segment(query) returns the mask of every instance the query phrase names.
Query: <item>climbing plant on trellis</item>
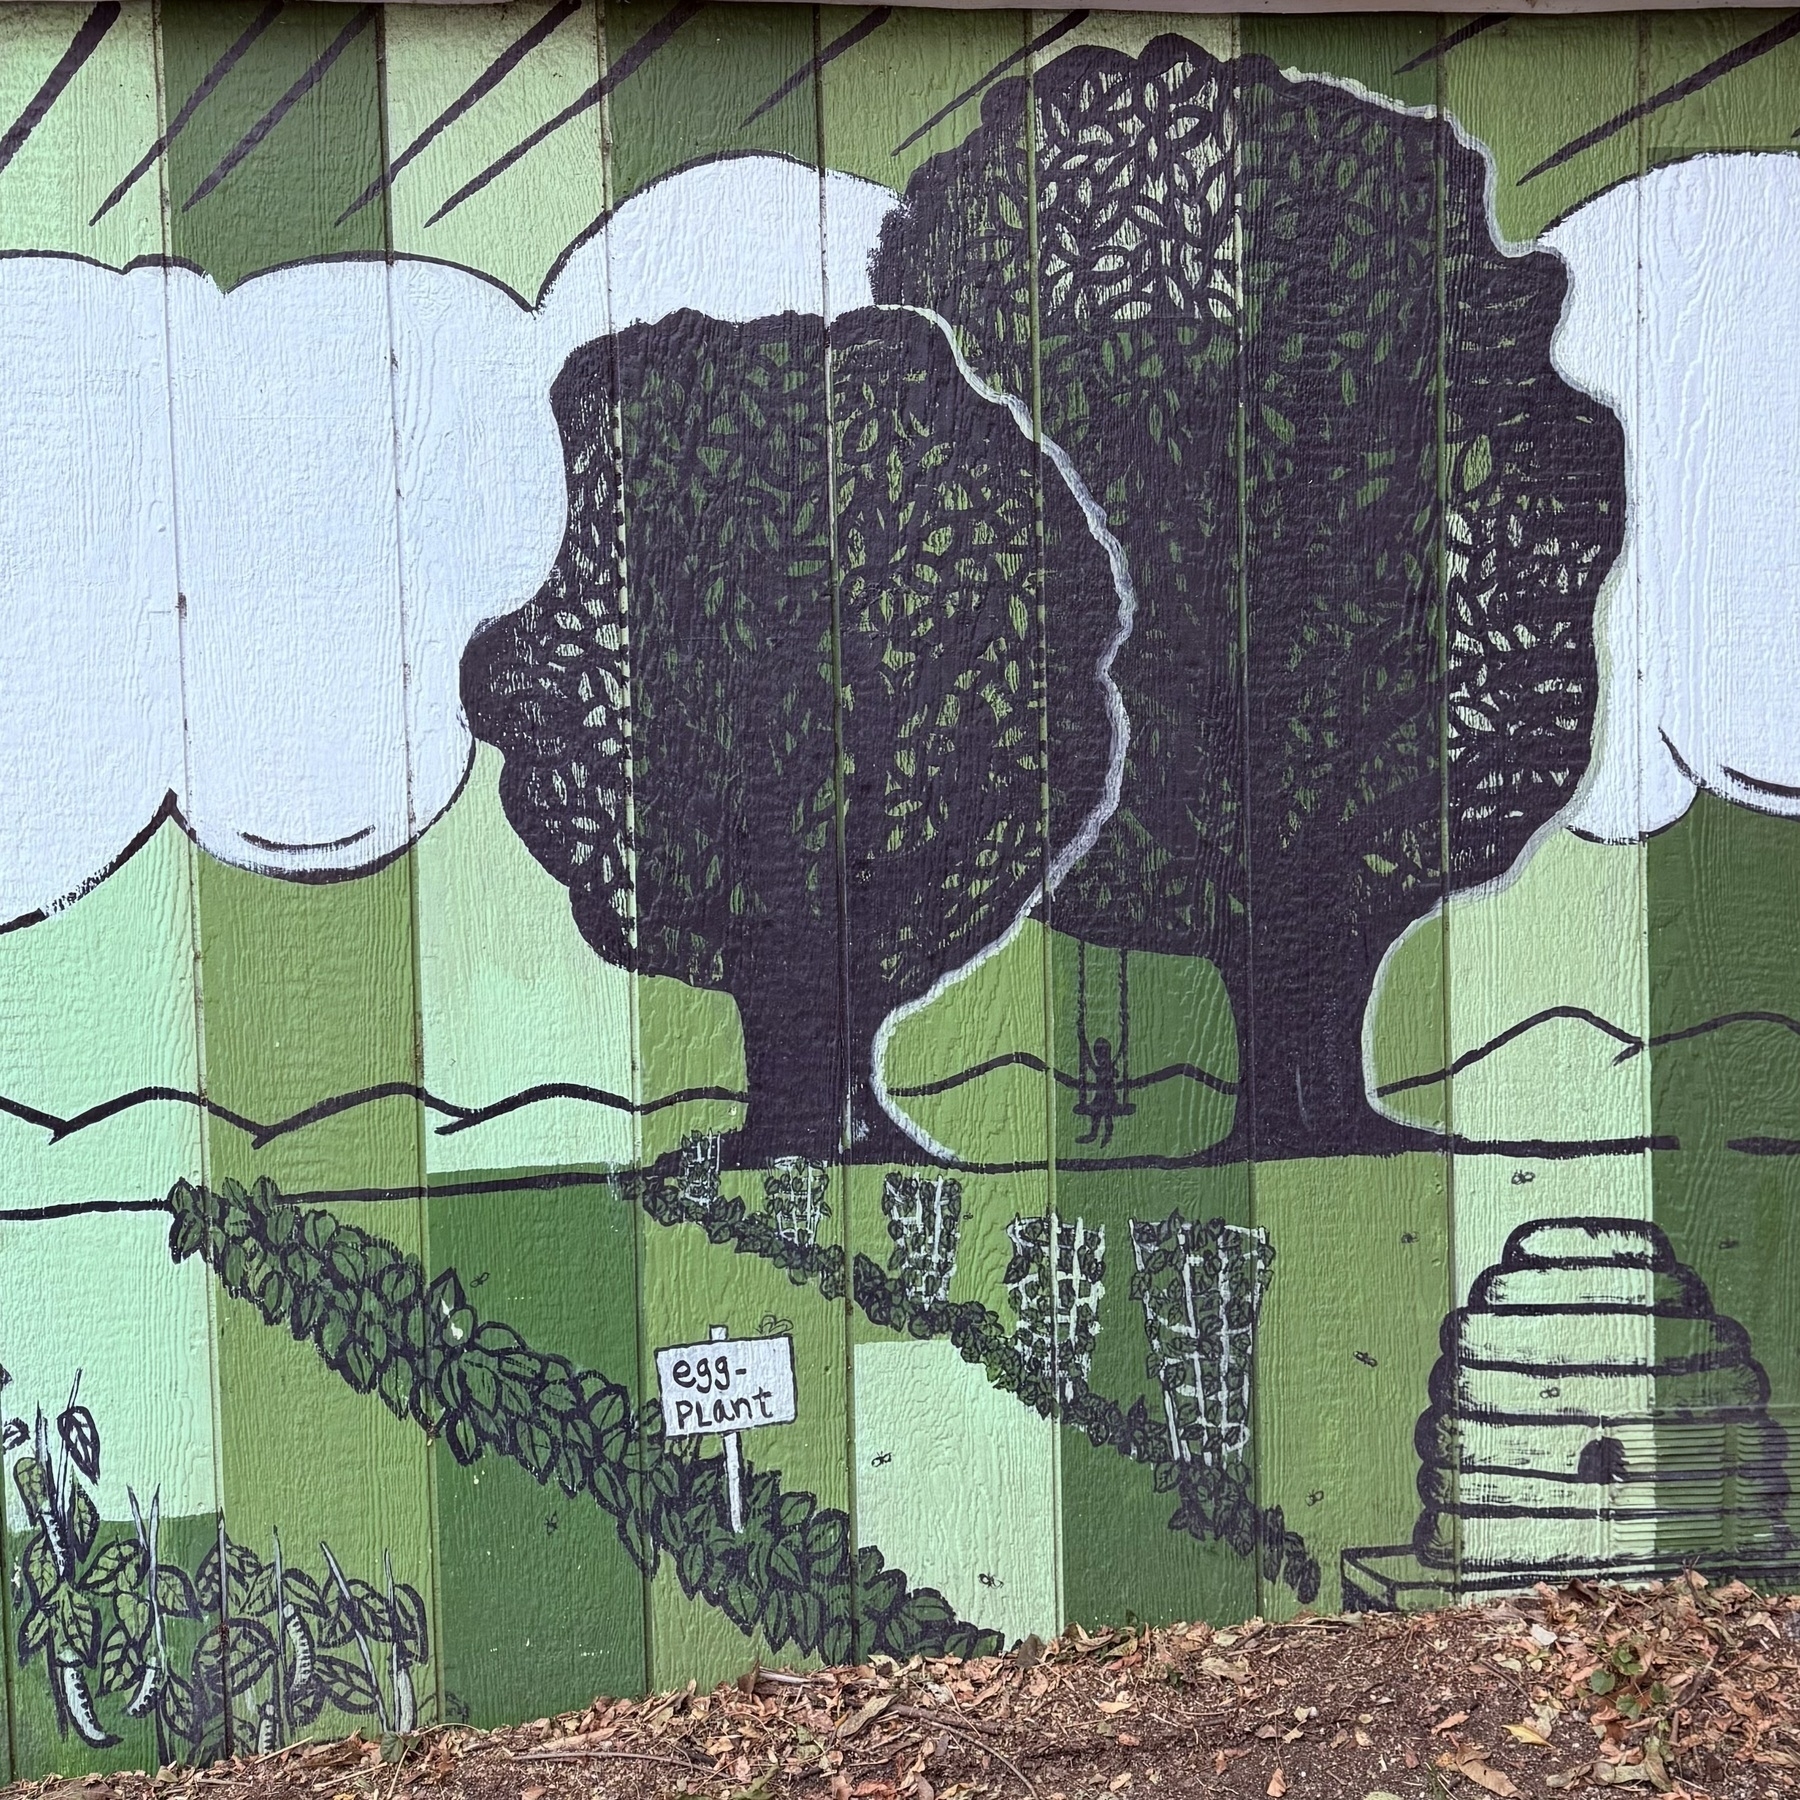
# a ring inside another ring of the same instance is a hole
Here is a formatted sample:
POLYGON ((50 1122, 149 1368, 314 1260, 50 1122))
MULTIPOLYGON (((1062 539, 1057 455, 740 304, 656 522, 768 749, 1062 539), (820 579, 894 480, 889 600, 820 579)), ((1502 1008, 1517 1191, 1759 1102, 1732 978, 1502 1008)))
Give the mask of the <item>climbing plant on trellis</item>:
POLYGON ((1250 1437, 1254 1333, 1274 1254, 1266 1232, 1213 1219, 1199 1224, 1174 1211, 1160 1221, 1132 1219, 1129 1230, 1136 1268, 1130 1291, 1143 1307, 1148 1344, 1146 1370, 1161 1390, 1172 1456, 1179 1461, 1197 1460, 1208 1466, 1241 1457, 1250 1437))
POLYGON ((881 1202, 893 1246, 888 1266, 897 1275, 908 1300, 915 1305, 934 1306, 947 1302, 956 1264, 962 1213, 962 1185, 951 1177, 890 1173, 884 1181, 881 1202))
POLYGON ((1022 1355, 1042 1372, 1062 1399, 1072 1398, 1076 1383, 1086 1384, 1099 1331, 1099 1303, 1104 1293, 1105 1227, 1091 1226, 1079 1217, 1066 1221, 1051 1213, 1014 1218, 1007 1228, 1013 1252, 1004 1277, 1016 1311, 1015 1341, 1022 1355))

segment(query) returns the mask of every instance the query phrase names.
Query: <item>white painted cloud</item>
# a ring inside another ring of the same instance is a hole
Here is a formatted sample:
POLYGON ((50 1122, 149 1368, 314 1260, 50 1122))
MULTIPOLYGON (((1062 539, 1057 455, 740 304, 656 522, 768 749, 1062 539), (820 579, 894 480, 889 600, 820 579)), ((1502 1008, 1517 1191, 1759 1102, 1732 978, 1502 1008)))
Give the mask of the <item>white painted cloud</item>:
POLYGON ((258 275, 227 295, 195 271, 144 266, 122 274, 62 256, 0 257, 0 599, 7 627, 0 667, 0 922, 47 910, 81 892, 118 859, 171 794, 195 839, 220 859, 272 873, 311 877, 365 869, 404 848, 456 795, 473 749, 457 696, 460 653, 476 626, 530 598, 551 568, 564 529, 566 488, 549 387, 573 348, 687 306, 729 319, 870 305, 866 264, 894 195, 848 176, 818 174, 786 159, 756 155, 699 166, 644 189, 567 259, 535 311, 471 271, 421 260, 315 262, 258 275))
POLYGON ((1627 439, 1628 535, 1606 602, 1602 643, 1605 683, 1594 767, 1565 823, 1600 839, 1629 841, 1679 819, 1699 787, 1767 812, 1800 817, 1800 285, 1793 279, 1800 232, 1800 158, 1784 154, 1707 155, 1658 169, 1585 205, 1544 239, 1571 267, 1571 290, 1553 350, 1557 367, 1574 383, 1605 400, 1623 421, 1627 439))

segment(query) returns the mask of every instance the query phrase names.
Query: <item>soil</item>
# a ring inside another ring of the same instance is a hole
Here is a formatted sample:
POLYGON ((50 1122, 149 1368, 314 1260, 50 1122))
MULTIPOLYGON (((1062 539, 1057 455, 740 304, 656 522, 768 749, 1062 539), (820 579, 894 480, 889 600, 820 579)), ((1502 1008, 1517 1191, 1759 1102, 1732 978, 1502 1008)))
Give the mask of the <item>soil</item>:
POLYGON ((41 1780, 4 1791, 39 1800, 639 1800, 688 1795, 720 1800, 1153 1800, 1404 1800, 1583 1794, 1605 1788, 1731 1800, 1800 1794, 1800 1602, 1691 1576, 1647 1589, 1542 1588, 1510 1602, 1411 1616, 1372 1615, 1070 1633, 987 1660, 872 1664, 806 1673, 756 1669, 731 1686, 594 1704, 583 1712, 498 1731, 451 1725, 374 1743, 357 1736, 191 1770, 41 1780))

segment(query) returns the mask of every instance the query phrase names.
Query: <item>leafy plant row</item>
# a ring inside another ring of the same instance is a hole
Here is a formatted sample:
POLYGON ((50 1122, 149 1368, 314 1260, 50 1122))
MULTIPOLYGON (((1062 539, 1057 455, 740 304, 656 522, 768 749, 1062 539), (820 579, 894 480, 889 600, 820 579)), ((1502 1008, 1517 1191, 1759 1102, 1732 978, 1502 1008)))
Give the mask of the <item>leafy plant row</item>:
POLYGON ((1172 1457, 1166 1423, 1151 1415, 1141 1396, 1127 1408, 1094 1390, 1070 1367, 1049 1367, 1029 1354, 997 1315, 977 1302, 921 1303, 868 1257, 858 1254, 853 1265, 854 1300, 873 1323, 918 1338, 947 1336, 967 1362, 982 1364, 991 1382, 1013 1393, 1045 1417, 1080 1430, 1095 1444, 1151 1467, 1155 1489, 1178 1496, 1170 1528, 1203 1540, 1221 1540, 1242 1557, 1257 1556, 1265 1579, 1283 1581, 1304 1605, 1317 1597, 1321 1570, 1299 1534, 1287 1527, 1281 1507, 1259 1508, 1248 1487, 1248 1471, 1241 1461, 1221 1459, 1214 1463, 1172 1457))
MULTIPOLYGON (((942 1595, 884 1567, 879 1550, 854 1547, 849 1517, 805 1492, 783 1492, 775 1473, 746 1468, 743 1531, 729 1527, 723 1461, 700 1455, 698 1439, 667 1440, 655 1400, 635 1412, 625 1387, 528 1344, 510 1325, 478 1316, 453 1268, 430 1279, 420 1260, 324 1210, 295 1207, 265 1178, 250 1191, 231 1181, 213 1190, 182 1182, 170 1193, 172 1257, 203 1256, 229 1291, 307 1343, 351 1386, 441 1439, 465 1465, 488 1453, 506 1457, 572 1496, 586 1494, 616 1522, 622 1544, 647 1576, 668 1556, 685 1592, 718 1607, 746 1634, 760 1628, 768 1644, 843 1662, 878 1651, 897 1657, 992 1654, 1002 1647, 1000 1636, 962 1621, 942 1595)), ((807 1267, 796 1279, 814 1274, 806 1246, 780 1238, 807 1267)))
MULTIPOLYGON (((890 1219, 897 1279, 860 1253, 853 1262, 852 1298, 872 1322, 922 1339, 947 1335, 967 1361, 984 1365, 990 1380, 1042 1414, 1081 1431, 1095 1444, 1150 1467, 1155 1488, 1178 1497, 1170 1528, 1203 1541, 1223 1541, 1239 1556, 1257 1556, 1265 1579, 1283 1581, 1304 1605, 1318 1597, 1321 1569, 1300 1535, 1287 1526, 1281 1507, 1257 1507, 1242 1462, 1172 1458, 1165 1422, 1152 1417, 1141 1398, 1128 1408, 1094 1391, 1066 1356, 1053 1369, 1027 1353, 997 1314, 975 1302, 951 1303, 936 1296, 947 1288, 947 1274, 912 1267, 918 1256, 905 1229, 890 1219)), ((675 1169, 631 1171, 614 1178, 619 1190, 660 1225, 696 1224, 716 1243, 761 1257, 784 1269, 797 1286, 813 1280, 827 1300, 844 1297, 844 1252, 840 1246, 797 1240, 780 1232, 771 1217, 720 1191, 716 1139, 695 1138, 682 1147, 675 1169)), ((937 1202, 946 1208, 943 1253, 953 1260, 961 1210, 958 1186, 952 1227, 948 1194, 937 1202)), ((914 1194, 895 1192, 890 1211, 920 1203, 914 1194)))

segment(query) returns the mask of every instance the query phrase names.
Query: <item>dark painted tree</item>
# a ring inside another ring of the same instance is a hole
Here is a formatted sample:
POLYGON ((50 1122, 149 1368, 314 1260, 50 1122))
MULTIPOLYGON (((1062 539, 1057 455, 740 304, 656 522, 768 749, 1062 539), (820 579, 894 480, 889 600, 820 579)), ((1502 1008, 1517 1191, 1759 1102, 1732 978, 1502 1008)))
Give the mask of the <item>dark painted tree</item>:
POLYGON ((475 733, 504 752, 502 797, 509 819, 538 860, 568 888, 582 934, 608 962, 731 992, 742 1014, 751 1101, 739 1159, 855 1154, 920 1159, 870 1093, 871 1040, 887 1012, 998 937, 1044 882, 1053 847, 1069 842, 1101 799, 1113 741, 1099 659, 1119 629, 1119 600, 1105 555, 1072 497, 1008 409, 980 395, 960 376, 942 330, 914 314, 869 310, 833 323, 829 406, 821 321, 790 315, 741 326, 685 312, 583 348, 560 373, 551 401, 565 444, 570 519, 555 571, 532 602, 483 629, 464 654, 462 698, 475 733), (1046 797, 1046 758, 1061 771, 1054 802, 1046 797), (1063 623, 1047 643, 1045 610, 1063 623))
POLYGON ((1236 1009, 1247 1098, 1225 1156, 1378 1148, 1404 1140, 1364 1099, 1360 1028, 1375 969, 1397 934, 1447 892, 1501 875, 1572 794, 1587 761, 1596 690, 1593 609, 1625 522, 1622 435, 1609 411, 1559 380, 1548 355, 1566 280, 1553 256, 1501 252, 1488 227, 1485 165, 1442 118, 1410 116, 1323 81, 1291 81, 1260 56, 1227 63, 1169 36, 1134 57, 1099 48, 1068 51, 1032 77, 1034 170, 1027 167, 1020 82, 990 89, 977 131, 915 172, 874 263, 876 298, 928 307, 951 320, 978 375, 1022 397, 1040 391, 1045 432, 1067 450, 1127 549, 1140 608, 1116 670, 1133 728, 1122 803, 1099 843, 1054 898, 1058 927, 1099 945, 1203 955, 1222 969, 1236 1009))

